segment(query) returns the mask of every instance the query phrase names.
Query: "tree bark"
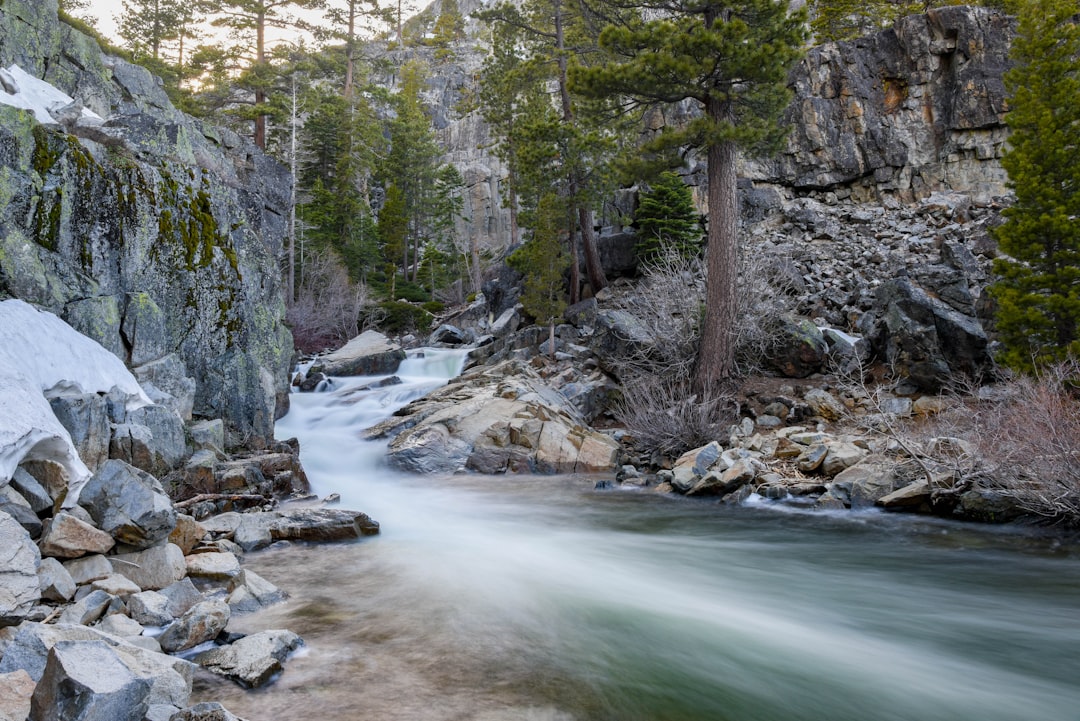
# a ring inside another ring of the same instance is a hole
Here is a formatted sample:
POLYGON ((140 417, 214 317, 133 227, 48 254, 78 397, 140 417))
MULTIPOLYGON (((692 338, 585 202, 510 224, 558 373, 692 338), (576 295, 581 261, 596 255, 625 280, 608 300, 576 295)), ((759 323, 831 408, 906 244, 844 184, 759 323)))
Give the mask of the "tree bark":
MULTIPOLYGON (((266 19, 264 14, 260 13, 256 17, 256 64, 260 67, 265 61, 265 31, 266 19)), ((262 150, 266 150, 266 116, 260 113, 254 119, 254 144, 262 150)), ((254 96, 255 107, 258 112, 267 101, 266 92, 260 88, 256 88, 254 96)))
MULTIPOLYGON (((737 313, 737 297, 736 293, 738 212, 736 167, 737 147, 733 140, 708 146, 708 213, 706 301, 701 343, 693 384, 698 392, 711 390, 734 375, 734 330, 737 313)), ((722 119, 727 112, 720 102, 714 100, 705 108, 712 118, 722 119)))
POLYGON ((594 228, 594 217, 592 211, 583 207, 578 210, 581 236, 587 276, 593 295, 594 295, 607 286, 607 280, 604 272, 593 232, 594 228))

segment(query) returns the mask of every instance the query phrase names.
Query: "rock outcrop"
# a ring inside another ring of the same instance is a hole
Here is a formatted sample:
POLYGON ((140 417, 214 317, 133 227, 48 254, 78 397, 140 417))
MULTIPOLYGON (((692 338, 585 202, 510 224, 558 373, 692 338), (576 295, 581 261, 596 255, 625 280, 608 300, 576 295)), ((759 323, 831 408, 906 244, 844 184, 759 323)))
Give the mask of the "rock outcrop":
POLYGON ((102 53, 95 41, 57 19, 56 0, 11 0, 0 8, 0 67, 16 65, 30 77, 51 83, 94 114, 39 118, 31 112, 0 103, 0 297, 17 297, 58 314, 149 378, 162 399, 169 395, 178 413, 225 419, 231 445, 260 444, 271 437, 279 396, 285 392, 292 339, 281 322, 284 306, 277 264, 284 234, 289 181, 286 170, 240 137, 184 115, 173 107, 156 79, 143 68, 102 53))
POLYGON ((408 471, 448 473, 464 469, 487 473, 518 472, 558 473, 608 471, 614 469, 618 458, 618 443, 588 427, 570 401, 519 361, 510 360, 470 372, 396 412, 393 417, 369 430, 369 438, 392 437, 387 454, 391 464, 408 471))
POLYGON ((1001 12, 984 8, 955 6, 931 9, 925 14, 901 18, 891 29, 847 42, 828 43, 812 49, 792 73, 790 85, 795 93, 784 120, 792 130, 786 146, 775 159, 747 169, 748 178, 801 191, 830 190, 864 200, 876 200, 888 196, 907 203, 937 191, 960 190, 984 197, 1004 194, 1005 175, 998 162, 1008 134, 1002 119, 1007 105, 1003 77, 1015 21, 1001 12))

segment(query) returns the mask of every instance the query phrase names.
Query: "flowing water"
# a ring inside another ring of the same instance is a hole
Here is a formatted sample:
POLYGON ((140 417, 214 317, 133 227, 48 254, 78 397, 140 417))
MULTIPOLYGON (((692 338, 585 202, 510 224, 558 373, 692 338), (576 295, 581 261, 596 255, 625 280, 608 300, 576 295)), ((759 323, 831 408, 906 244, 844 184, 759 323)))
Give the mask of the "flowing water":
POLYGON ((287 627, 303 635, 307 644, 274 685, 254 692, 202 679, 196 692, 253 721, 365 719, 512 721, 1063 721, 1080 719, 1080 551, 1012 529, 993 529, 874 513, 829 515, 761 506, 740 509, 658 496, 648 491, 593 491, 594 479, 581 477, 402 476, 383 462, 384 444, 360 441, 362 430, 458 372, 461 354, 429 350, 425 358, 405 361, 400 386, 353 393, 364 381, 351 379, 326 393, 298 395, 277 433, 301 439, 302 458, 317 493, 341 493, 344 506, 365 511, 382 523, 382 535, 351 544, 273 548, 247 557, 244 564, 293 593, 293 599, 264 612, 234 619, 231 627, 243 631, 287 627))

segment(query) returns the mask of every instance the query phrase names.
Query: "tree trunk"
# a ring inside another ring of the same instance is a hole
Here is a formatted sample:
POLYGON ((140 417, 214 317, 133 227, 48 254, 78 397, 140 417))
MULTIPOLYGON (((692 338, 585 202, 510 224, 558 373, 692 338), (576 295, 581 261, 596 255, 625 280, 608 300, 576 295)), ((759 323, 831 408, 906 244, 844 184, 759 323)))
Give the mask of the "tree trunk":
MULTIPOLYGON (((707 275, 705 315, 694 381, 695 390, 708 391, 734 375, 734 329, 737 313, 736 279, 738 214, 736 172, 737 146, 732 140, 708 146, 708 204, 707 275)), ((727 110, 719 103, 711 103, 707 110, 711 117, 722 118, 727 110)))
POLYGON ((580 270, 578 258, 578 252, 577 235, 575 231, 575 210, 572 206, 569 210, 567 219, 569 254, 570 260, 569 266, 570 272, 570 283, 569 304, 574 305, 580 301, 580 270))
POLYGON ((346 49, 346 69, 344 86, 343 91, 343 97, 347 99, 351 99, 353 92, 354 75, 355 33, 356 4, 357 0, 349 0, 348 5, 348 15, 346 49))
POLYGON ((480 251, 478 234, 474 228, 470 235, 470 268, 469 266, 471 290, 474 293, 480 293, 482 285, 482 277, 480 265, 480 251))
POLYGON ((297 203, 296 190, 298 179, 297 156, 297 125, 299 121, 298 114, 297 83, 294 69, 291 80, 291 119, 290 152, 289 156, 291 183, 290 188, 288 241, 288 251, 287 306, 291 308, 295 300, 295 279, 296 207, 297 203))
MULTIPOLYGON (((261 13, 256 16, 256 64, 260 66, 265 62, 265 15, 261 13)), ((254 144, 262 150, 266 150, 266 116, 260 113, 255 116, 254 127, 254 144)), ((258 87, 255 92, 255 107, 258 112, 267 101, 265 91, 258 87)))
POLYGON ((593 295, 606 287, 607 283, 593 233, 594 225, 593 212, 583 207, 579 209, 579 220, 581 227, 581 235, 587 275, 593 295))
POLYGON ((553 318, 549 322, 549 357, 554 361, 556 353, 555 346, 555 323, 553 318))
MULTIPOLYGON (((560 0, 554 0, 554 14, 558 71, 558 81, 563 123, 573 126, 574 120, 572 103, 568 88, 567 65, 562 7, 560 0)), ((593 223, 592 212, 581 206, 578 211, 582 245, 586 264, 586 270, 592 290, 594 294, 607 285, 593 235, 593 223)), ((577 279, 577 283, 572 283, 571 296, 571 304, 577 302, 580 284, 576 243, 572 243, 573 249, 571 256, 571 272, 572 280, 577 279)), ((572 202, 576 203, 580 186, 576 170, 572 170, 568 190, 572 202)), ((570 223, 571 233, 573 238, 573 222, 570 223)))

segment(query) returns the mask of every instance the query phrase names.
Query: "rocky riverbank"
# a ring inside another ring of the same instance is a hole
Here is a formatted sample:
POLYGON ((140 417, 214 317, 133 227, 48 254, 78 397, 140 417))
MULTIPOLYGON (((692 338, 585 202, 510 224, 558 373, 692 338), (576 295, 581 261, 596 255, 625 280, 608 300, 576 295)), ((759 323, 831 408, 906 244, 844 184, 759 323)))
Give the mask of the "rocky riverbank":
POLYGON ((229 618, 281 601, 287 594, 242 566, 244 554, 283 541, 318 542, 349 540, 378 533, 378 524, 362 513, 281 499, 305 498, 308 488, 294 443, 279 443, 263 452, 225 453, 224 425, 220 419, 185 422, 171 405, 156 404, 116 357, 63 322, 20 301, 0 302, 0 324, 6 343, 0 354, 0 400, 12 413, 0 421, 0 543, 5 561, 0 566, 0 719, 41 721, 73 717, 90 721, 186 721, 234 718, 215 704, 189 707, 193 678, 199 672, 218 674, 250 688, 270 682, 303 639, 286 630, 268 630, 244 636, 228 632, 229 618))

